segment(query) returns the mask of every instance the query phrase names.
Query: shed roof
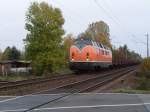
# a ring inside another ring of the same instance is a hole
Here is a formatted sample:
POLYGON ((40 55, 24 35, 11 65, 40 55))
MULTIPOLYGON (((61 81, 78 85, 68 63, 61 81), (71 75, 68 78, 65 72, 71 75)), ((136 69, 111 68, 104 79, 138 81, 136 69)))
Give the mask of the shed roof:
POLYGON ((4 61, 0 61, 0 64, 6 64, 15 63, 19 63, 30 64, 31 62, 32 61, 19 60, 6 60, 4 61))

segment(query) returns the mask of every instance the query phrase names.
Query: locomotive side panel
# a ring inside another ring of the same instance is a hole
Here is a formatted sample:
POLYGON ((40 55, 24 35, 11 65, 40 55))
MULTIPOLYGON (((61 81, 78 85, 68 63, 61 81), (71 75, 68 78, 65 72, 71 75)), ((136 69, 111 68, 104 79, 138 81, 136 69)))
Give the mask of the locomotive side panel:
POLYGON ((112 66, 112 55, 111 51, 107 48, 107 49, 102 46, 98 45, 98 43, 94 42, 92 42, 92 44, 88 42, 89 43, 82 41, 80 42, 78 42, 77 45, 73 45, 70 49, 70 68, 73 69, 79 69, 77 70, 86 69, 92 69, 112 66), (89 44, 87 45, 83 44, 85 43, 89 44))

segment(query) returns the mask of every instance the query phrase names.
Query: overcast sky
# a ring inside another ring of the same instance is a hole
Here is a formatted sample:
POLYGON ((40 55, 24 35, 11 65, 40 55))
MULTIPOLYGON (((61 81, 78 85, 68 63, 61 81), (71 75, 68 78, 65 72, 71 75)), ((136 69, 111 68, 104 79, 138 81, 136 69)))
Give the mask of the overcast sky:
MULTIPOLYGON (((43 0, 44 1, 48 2, 51 6, 57 7, 61 9, 65 20, 64 28, 66 32, 66 34, 71 33, 75 35, 77 35, 82 32, 87 28, 90 23, 102 20, 106 22, 110 27, 110 31, 112 43, 116 46, 127 44, 130 49, 135 51, 139 53, 143 56, 146 56, 146 45, 139 43, 142 42, 146 42, 146 38, 145 34, 150 32, 150 0, 97 0, 97 2, 94 1, 96 0, 43 0)), ((26 30, 24 29, 25 23, 25 16, 27 9, 29 6, 31 2, 36 1, 41 2, 42 0, 6 0, 2 0, 0 4, 0 49, 4 50, 7 46, 13 46, 13 45, 22 50, 24 46, 23 41, 22 41, 26 36, 26 30)))

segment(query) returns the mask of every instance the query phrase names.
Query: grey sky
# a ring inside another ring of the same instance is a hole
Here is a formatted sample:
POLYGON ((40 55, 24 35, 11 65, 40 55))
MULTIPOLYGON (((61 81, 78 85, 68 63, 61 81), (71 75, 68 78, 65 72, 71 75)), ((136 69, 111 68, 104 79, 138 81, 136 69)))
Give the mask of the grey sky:
MULTIPOLYGON (((146 45, 144 45, 137 42, 141 42, 139 41, 145 42, 146 40, 145 34, 148 32, 150 33, 150 0, 97 0, 98 4, 99 2, 99 7, 94 1, 95 0, 43 0, 45 1, 52 5, 56 7, 58 7, 62 10, 65 21, 64 27, 66 31, 66 33, 72 33, 76 35, 84 31, 87 27, 89 23, 101 20, 105 21, 110 27, 112 43, 117 46, 125 44, 127 44, 131 50, 134 50, 139 53, 143 55, 141 56, 146 56, 146 45)), ((11 46, 15 45, 18 49, 23 49, 23 43, 22 39, 26 37, 26 32, 24 28, 25 22, 25 14, 31 2, 36 1, 43 1, 41 0, 3 0, 0 4, 0 47, 3 51, 7 46, 11 46)))

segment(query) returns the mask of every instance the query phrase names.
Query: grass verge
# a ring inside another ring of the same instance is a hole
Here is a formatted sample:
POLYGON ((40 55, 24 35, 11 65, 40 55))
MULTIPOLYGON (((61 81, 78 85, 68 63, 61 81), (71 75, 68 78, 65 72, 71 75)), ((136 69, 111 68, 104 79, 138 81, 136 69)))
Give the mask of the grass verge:
POLYGON ((150 94, 150 90, 143 90, 129 89, 119 89, 112 91, 115 93, 122 93, 135 94, 150 94))
POLYGON ((14 74, 9 74, 6 76, 4 76, 0 74, 0 80, 3 81, 14 81, 25 80, 37 78, 48 77, 60 75, 65 74, 63 75, 67 74, 66 75, 74 73, 69 69, 63 69, 52 73, 50 73, 44 74, 39 76, 30 74, 20 74, 22 73, 14 74))

